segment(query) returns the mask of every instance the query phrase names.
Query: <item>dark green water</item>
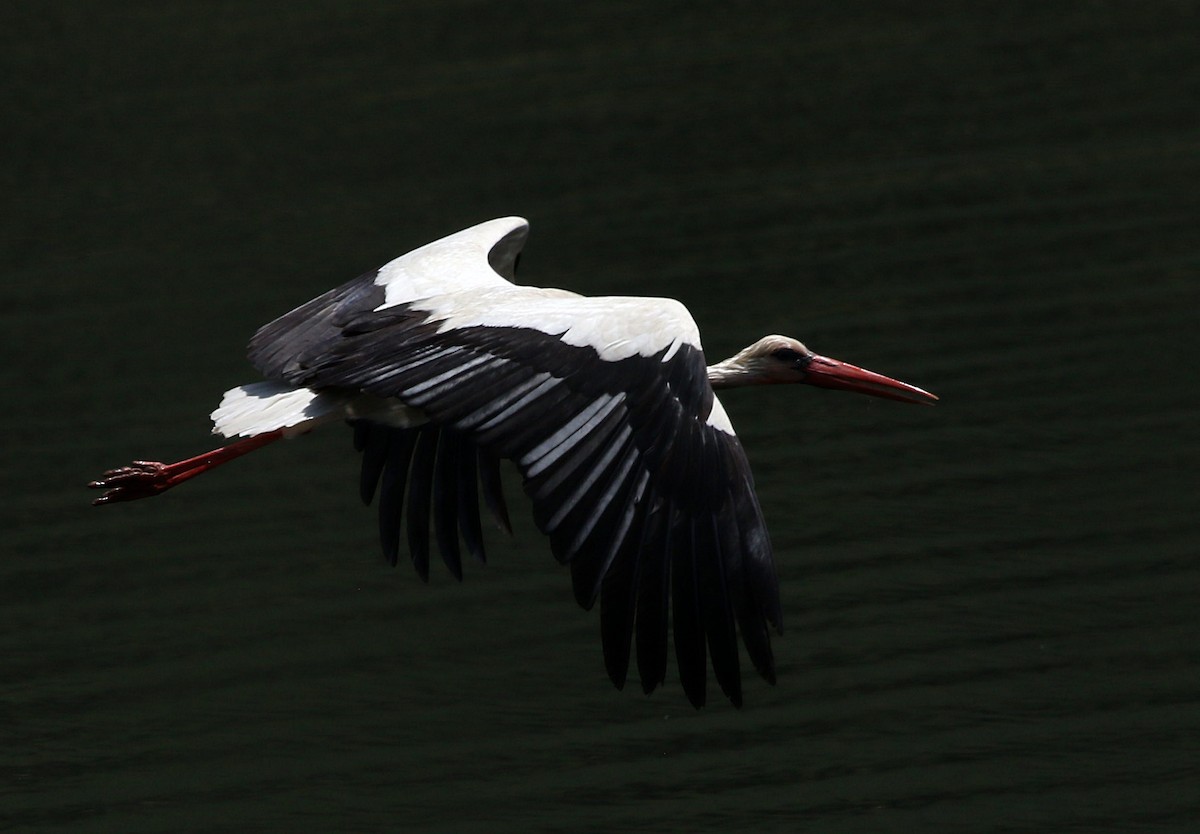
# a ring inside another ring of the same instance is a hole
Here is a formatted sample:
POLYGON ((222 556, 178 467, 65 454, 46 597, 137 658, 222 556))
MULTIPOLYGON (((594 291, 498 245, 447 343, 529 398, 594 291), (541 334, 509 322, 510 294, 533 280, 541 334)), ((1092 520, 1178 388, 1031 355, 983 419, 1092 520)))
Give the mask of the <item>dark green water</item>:
POLYGON ((1200 223, 1199 14, 1194 3, 966 4, 756 4, 734 12, 699 4, 389 3, 146 4, 11 4, 1 13, 5 148, 0 166, 5 457, 0 572, 0 831, 108 831, 1180 831, 1200 830, 1200 521, 1197 514, 1200 223), (780 685, 749 683, 746 708, 691 711, 675 683, 649 697, 612 690, 602 670, 597 617, 574 609, 567 577, 526 519, 460 587, 441 572, 428 586, 378 560, 372 513, 358 506, 349 433, 334 431, 274 447, 155 501, 93 511, 84 481, 135 456, 174 459, 209 448, 207 415, 225 388, 254 379, 242 349, 257 324, 420 243, 491 216, 514 213, 533 221, 521 279, 585 292, 672 295, 691 306, 715 360, 768 331, 794 334, 816 349, 935 390, 944 403, 928 410, 806 389, 733 392, 724 400, 751 456, 780 563, 788 631, 776 644, 780 685))

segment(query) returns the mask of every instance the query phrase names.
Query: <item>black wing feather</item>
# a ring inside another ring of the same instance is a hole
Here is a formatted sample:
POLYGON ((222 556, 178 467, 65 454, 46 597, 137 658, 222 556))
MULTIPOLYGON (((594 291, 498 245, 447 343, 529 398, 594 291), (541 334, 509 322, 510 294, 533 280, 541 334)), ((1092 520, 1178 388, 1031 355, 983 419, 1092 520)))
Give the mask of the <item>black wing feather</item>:
POLYGON ((692 705, 698 708, 704 706, 706 699, 706 651, 697 562, 699 548, 704 546, 694 538, 694 529, 685 516, 675 523, 671 557, 672 599, 672 627, 679 675, 684 691, 692 705))
POLYGON ((407 529, 407 540, 411 558, 419 576, 428 582, 429 568, 430 513, 433 500, 433 472, 439 435, 435 429, 422 429, 417 431, 417 440, 413 451, 407 509, 408 520, 407 529))
MULTIPOLYGON (((397 565, 405 489, 413 450, 417 437, 417 431, 388 430, 384 427, 373 427, 379 439, 370 441, 367 450, 383 448, 379 455, 384 459, 380 481, 380 489, 378 513, 381 544, 386 558, 391 565, 397 565)), ((359 481, 367 479, 377 466, 370 456, 364 456, 363 465, 364 472, 359 481)))
POLYGON ((493 517, 504 531, 511 535, 512 529, 507 507, 503 492, 499 466, 499 458, 492 452, 481 446, 477 450, 477 462, 480 479, 480 486, 485 504, 493 517))
POLYGON ((457 457, 458 470, 453 476, 456 484, 458 508, 459 531, 468 550, 479 562, 486 563, 486 556, 479 514, 479 501, 477 455, 473 446, 464 438, 458 437, 459 453, 457 457))
POLYGON ((252 359, 267 373, 296 385, 353 390, 398 399, 425 412, 430 424, 380 441, 371 433, 355 433, 363 454, 362 494, 368 500, 382 471, 381 535, 386 553, 398 539, 399 511, 382 514, 384 497, 398 509, 407 472, 408 544, 418 574, 428 576, 430 511, 439 548, 451 572, 461 578, 460 534, 468 549, 483 558, 477 508, 480 497, 504 527, 509 527, 496 464, 501 457, 514 460, 523 474, 538 528, 549 535, 554 556, 571 567, 575 597, 587 609, 599 598, 606 667, 615 684, 624 685, 634 634, 643 689, 650 691, 665 679, 669 610, 681 681, 692 704, 703 705, 709 656, 722 690, 736 704, 742 698, 736 633, 740 631, 754 667, 769 681, 775 678, 767 624, 779 626, 781 619, 771 548, 738 439, 706 423, 714 401, 701 351, 683 344, 668 360, 664 354, 606 361, 591 348, 568 346, 556 337, 527 329, 488 327, 442 328, 418 310, 401 305, 375 313, 370 290, 358 279, 261 330, 252 346, 252 359), (394 450, 396 436, 413 440, 406 454, 394 450))
POLYGON ((374 310, 384 302, 385 290, 373 282, 379 271, 373 270, 321 295, 259 329, 250 342, 248 353, 251 363, 267 378, 284 379, 301 370, 303 357, 323 351, 326 345, 341 339, 345 327, 356 317, 374 310))
POLYGON ((360 497, 364 504, 370 504, 373 499, 382 474, 388 462, 392 434, 385 427, 361 420, 355 422, 356 447, 363 455, 360 477, 360 497))
POLYGON ((672 541, 674 537, 670 506, 656 496, 650 504, 645 518, 640 552, 643 565, 639 575, 636 609, 636 630, 637 664, 643 690, 647 695, 665 681, 668 647, 668 620, 672 541))
POLYGON ((639 510, 648 477, 644 474, 642 481, 625 508, 628 526, 614 550, 609 567, 601 577, 601 631, 606 670, 614 684, 621 690, 624 686, 628 670, 635 616, 639 579, 645 551, 643 531, 649 520, 650 513, 639 510))
POLYGON ((722 690, 733 704, 740 706, 742 699, 739 658, 732 597, 733 593, 727 578, 725 561, 731 554, 723 552, 721 527, 729 525, 728 508, 723 506, 720 514, 693 517, 694 534, 692 539, 696 544, 698 589, 706 639, 715 675, 722 690))
POLYGON ((463 574, 458 535, 458 511, 459 507, 457 478, 458 470, 459 444, 453 433, 444 431, 439 433, 433 479, 432 501, 433 505, 435 537, 444 563, 453 576, 461 582, 463 574))

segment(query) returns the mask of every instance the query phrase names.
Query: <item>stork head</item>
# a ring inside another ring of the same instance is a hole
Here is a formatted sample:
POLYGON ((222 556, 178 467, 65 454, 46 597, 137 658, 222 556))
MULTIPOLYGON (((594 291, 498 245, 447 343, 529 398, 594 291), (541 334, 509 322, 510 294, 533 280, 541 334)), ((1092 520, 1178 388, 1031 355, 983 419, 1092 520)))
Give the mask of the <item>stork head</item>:
POLYGON ((939 399, 934 395, 914 386, 845 362, 816 354, 796 339, 778 335, 770 335, 760 339, 729 359, 708 368, 708 377, 715 389, 760 384, 789 384, 802 383, 820 387, 845 390, 904 402, 931 404, 939 399))

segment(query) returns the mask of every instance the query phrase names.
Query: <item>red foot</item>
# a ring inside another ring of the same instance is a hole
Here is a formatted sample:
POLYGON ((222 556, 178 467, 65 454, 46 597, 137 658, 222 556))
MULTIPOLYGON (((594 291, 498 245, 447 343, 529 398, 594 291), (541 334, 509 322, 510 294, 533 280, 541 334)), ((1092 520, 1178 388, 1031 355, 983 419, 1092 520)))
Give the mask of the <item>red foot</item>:
POLYGON ((89 483, 90 488, 107 490, 104 494, 92 501, 92 505, 134 500, 159 494, 174 485, 170 479, 171 472, 167 464, 154 461, 135 461, 130 465, 106 471, 101 478, 89 483))
POLYGON ((283 434, 282 430, 276 430, 240 440, 228 445, 188 459, 170 464, 154 461, 135 461, 130 465, 109 470, 100 478, 87 484, 91 488, 108 490, 93 501, 93 505, 135 500, 156 495, 180 483, 281 438, 283 434))

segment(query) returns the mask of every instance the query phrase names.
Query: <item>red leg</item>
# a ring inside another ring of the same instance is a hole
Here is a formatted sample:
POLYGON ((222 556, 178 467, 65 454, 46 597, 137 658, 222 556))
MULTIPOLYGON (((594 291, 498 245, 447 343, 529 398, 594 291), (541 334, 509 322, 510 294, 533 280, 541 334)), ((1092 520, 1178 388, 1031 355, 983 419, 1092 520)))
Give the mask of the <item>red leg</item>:
POLYGON ((282 429, 246 438, 197 456, 170 464, 153 461, 134 461, 131 465, 109 470, 100 478, 87 484, 91 488, 108 490, 93 501, 93 505, 134 500, 153 496, 218 466, 277 440, 282 436, 282 429))

